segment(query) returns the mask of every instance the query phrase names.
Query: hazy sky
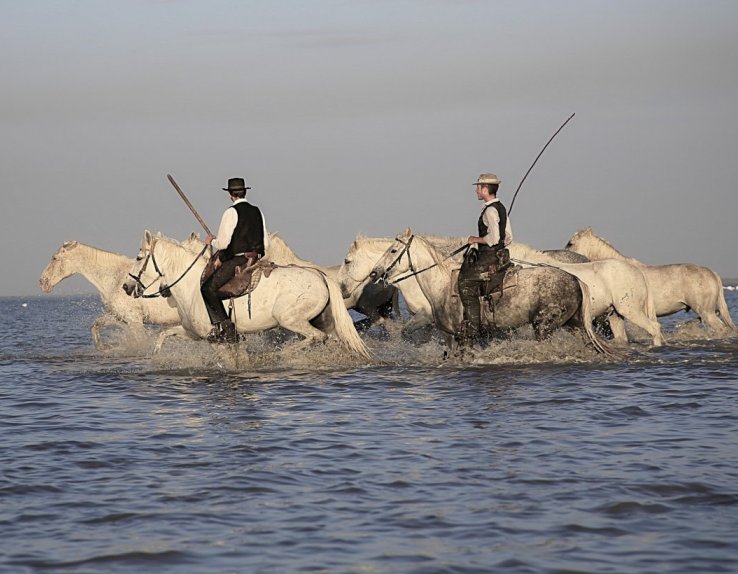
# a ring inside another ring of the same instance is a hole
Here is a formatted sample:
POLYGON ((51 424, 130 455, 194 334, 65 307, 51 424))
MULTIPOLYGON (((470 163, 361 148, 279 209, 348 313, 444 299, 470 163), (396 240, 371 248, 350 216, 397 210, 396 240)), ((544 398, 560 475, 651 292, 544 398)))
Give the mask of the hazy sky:
MULTIPOLYGON (((356 234, 388 237, 410 226, 418 232, 463 236, 474 232, 480 208, 472 184, 480 172, 495 171, 503 181, 500 196, 506 204, 542 146, 571 112, 577 114, 545 152, 521 189, 511 215, 516 239, 542 249, 561 247, 576 230, 590 225, 624 253, 654 264, 689 261, 709 266, 726 278, 738 277, 738 1, 321 0, 268 1, 122 0, 0 0, 0 126, 0 230, 7 255, 0 295, 39 295, 38 276, 62 241, 71 239, 134 256, 145 228, 180 239, 200 227, 165 178, 171 172, 213 230, 229 202, 222 188, 229 177, 242 176, 253 186, 248 198, 264 210, 270 231, 278 231, 301 257, 323 264, 339 264, 356 234)), ((56 292, 91 288, 87 282, 67 280, 56 292)))

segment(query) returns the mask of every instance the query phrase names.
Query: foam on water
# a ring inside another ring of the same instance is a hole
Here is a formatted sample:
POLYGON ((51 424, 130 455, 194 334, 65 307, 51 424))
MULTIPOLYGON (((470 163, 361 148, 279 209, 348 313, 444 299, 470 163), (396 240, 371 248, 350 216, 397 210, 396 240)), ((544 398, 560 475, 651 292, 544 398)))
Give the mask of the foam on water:
MULTIPOLYGON (((265 372, 298 369, 313 371, 349 370, 372 366, 413 366, 459 368, 464 366, 586 363, 603 365, 617 360, 597 352, 580 331, 560 330, 544 341, 536 341, 530 327, 518 329, 507 338, 493 340, 485 349, 475 348, 460 354, 449 353, 442 333, 427 331, 410 339, 402 334, 403 321, 388 321, 365 332, 363 337, 372 356, 368 361, 345 350, 333 336, 325 344, 302 348, 299 336, 278 329, 262 333, 244 335, 239 345, 211 345, 204 341, 177 337, 168 339, 159 353, 153 354, 157 331, 151 328, 137 334, 125 329, 111 328, 104 333, 105 349, 101 352, 109 358, 146 357, 154 370, 205 370, 265 372)), ((720 338, 732 339, 737 335, 727 330, 718 334, 708 332, 696 321, 683 321, 675 324, 672 330, 663 330, 668 343, 686 346, 720 338)), ((648 343, 646 332, 629 325, 628 334, 633 341, 627 345, 610 344, 627 354, 626 361, 663 360, 648 343)))

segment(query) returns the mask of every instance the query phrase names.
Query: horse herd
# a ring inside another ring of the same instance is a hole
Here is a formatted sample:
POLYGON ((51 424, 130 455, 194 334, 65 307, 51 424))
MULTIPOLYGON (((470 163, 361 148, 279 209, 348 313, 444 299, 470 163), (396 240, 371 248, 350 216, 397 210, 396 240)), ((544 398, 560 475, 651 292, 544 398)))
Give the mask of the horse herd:
MULTIPOLYGON (((333 336, 350 352, 368 359, 369 352, 358 330, 393 315, 399 290, 412 317, 401 328, 406 336, 424 327, 439 329, 451 350, 455 348, 454 336, 462 320, 462 308, 456 287, 465 239, 415 234, 409 228, 395 238, 355 238, 342 264, 327 268, 299 258, 279 236, 271 233, 267 254, 254 271, 253 289, 249 294, 232 300, 231 309, 239 333, 252 333, 282 327, 303 337, 295 346, 313 345, 333 336), (355 324, 348 310, 353 308, 368 318, 355 324)), ((501 291, 489 295, 482 306, 487 329, 502 336, 519 327, 531 325, 536 338, 542 340, 561 327, 579 329, 597 350, 618 358, 625 356, 593 329, 593 321, 608 324, 614 343, 628 343, 626 321, 646 331, 653 346, 662 345, 663 338, 657 318, 685 310, 694 311, 708 333, 720 335, 737 333, 725 302, 721 278, 708 268, 691 264, 649 266, 625 256, 589 228, 576 232, 562 250, 540 251, 516 242, 509 247, 514 266, 507 274, 501 291)), ((199 290, 200 278, 209 258, 209 251, 195 233, 181 242, 146 231, 136 259, 72 241, 62 244, 40 276, 40 288, 48 294, 61 280, 80 273, 99 291, 106 313, 94 321, 91 331, 95 345, 102 349, 101 327, 120 323, 141 334, 145 324, 163 325, 154 350, 160 350, 167 337, 179 335, 204 340, 211 328, 199 290)))

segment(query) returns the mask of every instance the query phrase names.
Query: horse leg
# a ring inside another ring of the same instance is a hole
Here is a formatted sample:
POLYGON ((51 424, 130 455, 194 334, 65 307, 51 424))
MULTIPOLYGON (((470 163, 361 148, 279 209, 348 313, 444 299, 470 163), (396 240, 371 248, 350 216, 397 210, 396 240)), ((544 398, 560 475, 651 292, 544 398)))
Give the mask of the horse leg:
POLYGON ((717 301, 708 303, 704 302, 700 302, 700 304, 692 306, 691 308, 699 317, 705 328, 712 332, 718 333, 723 331, 726 325, 724 323, 718 316, 716 312, 718 307, 717 301))
POLYGON ((403 325, 402 331, 403 335, 408 335, 419 329, 428 325, 432 324, 432 317, 421 311, 412 316, 404 326, 403 325))
POLYGON ((301 349, 319 343, 324 343, 329 335, 314 326, 306 319, 297 317, 300 313, 294 314, 294 311, 288 311, 284 313, 274 313, 274 317, 278 322, 280 326, 288 330, 304 337, 304 340, 300 341, 290 346, 294 349, 301 349))
POLYGON ((134 332, 136 336, 142 335, 144 332, 143 324, 133 323, 126 322, 108 314, 104 314, 96 319, 91 326, 91 335, 96 349, 101 350, 108 350, 112 348, 112 345, 103 342, 100 332, 101 329, 107 326, 115 326, 129 329, 134 332))
POLYGON ((183 326, 179 325, 165 330, 160 333, 157 339, 154 349, 154 354, 159 353, 165 340, 170 337, 177 336, 186 336, 187 332, 183 326))
POLYGON ((94 344, 97 350, 103 350, 108 349, 111 347, 103 343, 100 334, 100 328, 118 321, 107 315, 102 315, 94 321, 91 327, 91 333, 94 344))
POLYGON ((564 309, 556 305, 547 305, 534 313, 533 318, 531 322, 533 327, 535 337, 537 341, 541 341, 550 337, 556 329, 560 327, 565 323, 564 318, 564 309))
POLYGON ((289 330, 303 336, 305 338, 290 346, 293 349, 298 350, 306 348, 319 343, 325 343, 328 337, 327 334, 314 327, 308 321, 291 321, 286 324, 285 322, 280 322, 280 325, 289 330))
MULTIPOLYGON (((309 322, 308 317, 313 317, 318 325, 327 320, 323 312, 326 308, 321 309, 316 307, 316 302, 304 301, 300 303, 282 296, 274 305, 272 309, 272 315, 280 327, 303 336, 305 339, 294 344, 290 348, 303 348, 318 343, 323 343, 328 338, 326 333, 309 322)), ((324 328, 333 329, 332 321, 325 322, 324 328)))
POLYGON ((715 313, 708 310, 703 313, 698 311, 698 313, 702 322, 708 330, 715 332, 720 332, 725 330, 726 326, 715 313))
POLYGON ((627 343, 628 341, 627 335, 625 327, 625 322, 622 316, 614 312, 608 315, 608 322, 614 341, 621 343, 627 343))
POLYGON ((637 310, 633 310, 627 314, 629 315, 624 315, 626 319, 630 321, 634 324, 648 332, 652 339, 652 346, 661 346, 663 342, 662 337, 660 324, 657 320, 649 318, 645 313, 639 312, 637 310))

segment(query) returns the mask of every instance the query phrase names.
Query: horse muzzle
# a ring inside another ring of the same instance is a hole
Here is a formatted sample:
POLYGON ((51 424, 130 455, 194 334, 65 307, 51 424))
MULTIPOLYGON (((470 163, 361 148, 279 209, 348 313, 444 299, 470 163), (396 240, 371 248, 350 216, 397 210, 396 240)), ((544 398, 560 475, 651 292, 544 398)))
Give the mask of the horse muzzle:
POLYGON ((143 290, 140 283, 135 283, 127 282, 122 285, 122 288, 126 294, 134 298, 138 298, 142 296, 143 290))
POLYGON ((374 269, 370 272, 369 277, 372 282, 376 284, 381 283, 385 285, 387 284, 387 274, 386 270, 380 269, 374 269))

